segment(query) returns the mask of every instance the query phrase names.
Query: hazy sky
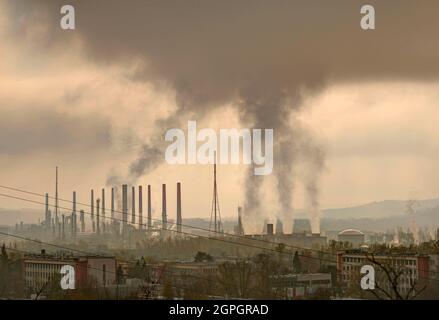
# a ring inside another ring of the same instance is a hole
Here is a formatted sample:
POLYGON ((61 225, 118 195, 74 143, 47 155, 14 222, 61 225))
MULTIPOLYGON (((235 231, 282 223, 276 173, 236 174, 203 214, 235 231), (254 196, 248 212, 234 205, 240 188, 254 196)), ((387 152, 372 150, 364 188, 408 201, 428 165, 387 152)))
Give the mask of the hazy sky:
MULTIPOLYGON (((308 156, 298 159, 292 154, 291 180, 286 180, 294 209, 310 206, 306 188, 310 175, 318 188, 318 201, 321 208, 349 206, 377 200, 437 197, 439 184, 439 131, 438 127, 439 63, 438 23, 435 16, 439 3, 430 0, 421 8, 414 9, 415 1, 401 1, 401 6, 392 11, 395 1, 377 7, 377 30, 366 35, 359 28, 361 2, 335 1, 333 7, 320 1, 295 2, 303 14, 295 13, 290 17, 283 11, 295 8, 281 0, 268 9, 262 2, 238 1, 234 5, 208 1, 201 5, 195 1, 166 3, 133 1, 122 13, 114 1, 90 1, 82 5, 73 0, 77 10, 77 30, 66 32, 59 28, 59 9, 63 1, 0 1, 0 184, 41 192, 54 192, 54 167, 60 166, 60 194, 69 199, 73 190, 77 190, 80 201, 88 202, 89 188, 103 188, 110 176, 129 177, 129 168, 145 144, 164 137, 157 120, 170 120, 175 113, 184 129, 188 120, 197 120, 200 128, 239 128, 262 124, 271 113, 286 112, 288 124, 278 128, 290 140, 289 129, 311 138, 308 142, 325 156, 320 168, 308 167, 308 156), (135 13, 145 4, 146 11, 135 13)), ((153 185, 155 210, 158 216, 160 183, 168 183, 169 215, 174 216, 176 181, 182 182, 184 216, 209 217, 212 193, 212 167, 199 165, 175 166, 161 164, 156 169, 141 175, 137 183, 153 185)), ((222 216, 235 216, 237 205, 246 202, 247 168, 241 165, 229 166, 219 166, 219 194, 222 216)), ((264 179, 258 191, 263 211, 280 211, 278 183, 274 174, 264 179)), ((0 198, 0 207, 28 207, 24 203, 0 198)), ((284 149, 285 159, 279 164, 288 166, 290 150, 284 149)), ((303 153, 303 147, 297 147, 294 152, 303 153)))

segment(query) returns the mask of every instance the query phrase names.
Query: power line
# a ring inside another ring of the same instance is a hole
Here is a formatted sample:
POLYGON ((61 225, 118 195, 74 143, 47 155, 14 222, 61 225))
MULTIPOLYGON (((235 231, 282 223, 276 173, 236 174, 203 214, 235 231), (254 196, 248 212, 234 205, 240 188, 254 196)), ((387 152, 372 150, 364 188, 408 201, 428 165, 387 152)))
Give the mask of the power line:
MULTIPOLYGON (((63 246, 57 246, 55 247, 62 248, 68 251, 78 251, 82 253, 85 253, 89 255, 95 255, 94 253, 90 253, 63 246)), ((26 241, 36 241, 31 239, 1 232, 0 233, 6 236, 8 236, 22 239, 26 241)), ((213 280, 208 278, 204 278, 193 275, 187 275, 187 276, 206 281, 211 282, 215 280, 213 280)), ((439 279, 432 278, 428 277, 419 277, 419 279, 428 280, 438 281, 439 283, 439 279)), ((169 270, 166 270, 164 265, 164 268, 159 271, 164 272, 174 274, 176 273, 169 270)), ((52 245, 52 244, 45 242, 41 241, 38 243, 43 244, 52 245)), ((124 262, 128 264, 137 264, 135 263, 121 260, 124 262)), ((92 269, 98 270, 99 271, 103 271, 103 270, 90 267, 92 269)), ((418 269, 421 271, 430 271, 428 270, 418 269)), ((319 260, 324 261, 324 259, 320 258, 319 259, 319 260)), ((181 288, 180 286, 180 289, 186 290, 186 288, 181 288)), ((349 265, 349 262, 344 264, 349 265)), ((306 256, 304 256, 308 258, 310 257, 306 256)), ((332 262, 333 264, 333 261, 329 261, 332 262)))
POLYGON ((33 242, 39 244, 45 244, 49 246, 55 247, 61 249, 68 249, 68 251, 73 251, 89 255, 100 255, 95 253, 92 254, 85 251, 79 250, 80 249, 67 248, 63 246, 58 245, 49 243, 34 239, 24 237, 16 235, 8 234, 10 233, 5 233, 0 231, 0 235, 8 236, 18 238, 22 240, 33 242))
MULTIPOLYGON (((205 239, 219 241, 231 244, 244 246, 262 250, 265 250, 275 252, 279 254, 289 254, 289 253, 270 248, 261 247, 253 245, 238 242, 229 240, 222 238, 215 238, 199 235, 194 234, 186 232, 174 230, 168 230, 173 232, 185 234, 194 237, 204 238, 205 239)), ((319 261, 323 261, 327 262, 331 264, 337 264, 337 261, 326 259, 319 257, 315 257, 302 254, 298 253, 298 256, 305 258, 318 260, 319 261)), ((37 201, 19 197, 8 195, 0 193, 0 196, 2 196, 24 201, 39 204, 44 204, 37 201)), ((108 218, 111 219, 121 221, 121 219, 115 218, 108 218)), ((431 280, 439 281, 439 279, 427 278, 431 280)), ((344 262, 345 265, 350 265, 350 263, 344 262)), ((60 207, 60 208, 68 210, 67 208, 60 207)), ((276 243, 268 242, 272 244, 278 244, 276 243)), ((356 264, 352 263, 351 265, 355 266, 356 264)), ((89 212, 83 212, 89 214, 89 212)), ((426 270, 420 270, 423 271, 428 271, 426 270)), ((331 255, 336 255, 335 253, 331 255)), ((139 223, 134 223, 137 224, 139 223)))
MULTIPOLYGON (((204 228, 200 227, 183 224, 173 223, 177 225, 188 228, 204 231, 209 233, 214 233, 218 234, 222 236, 228 236, 242 239, 247 240, 259 242, 277 246, 281 243, 245 236, 232 234, 204 228)), ((291 248, 297 250, 306 250, 324 254, 336 255, 335 253, 327 251, 301 247, 288 244, 282 243, 285 247, 291 248)), ((45 195, 29 191, 7 186, 0 185, 0 189, 1 188, 42 197, 46 196, 45 195)), ((89 204, 81 203, 82 202, 77 202, 77 205, 88 207, 93 207, 89 204)), ((70 200, 58 198, 59 201, 70 203, 74 203, 70 200)), ((124 214, 123 211, 114 210, 115 213, 124 214)), ((151 220, 160 222, 163 220, 151 218, 151 220)), ((133 223, 136 225, 140 225, 145 226, 145 224, 133 223)), ((49 196, 50 199, 56 199, 53 197, 49 196)), ((124 221, 121 219, 116 219, 122 222, 124 221)), ((176 232, 178 231, 168 229, 171 231, 176 232)), ((63 209, 70 210, 69 208, 65 208, 63 209)), ((135 217, 139 217, 138 215, 134 215, 135 217)), ((58 206, 58 208, 64 208, 59 206, 58 206)), ((112 217, 108 219, 113 219, 112 217)))
MULTIPOLYGON (((255 245, 243 243, 225 239, 226 238, 213 237, 205 236, 191 233, 183 231, 168 229, 169 231, 186 235, 193 237, 203 238, 204 239, 211 240, 237 245, 243 246, 256 249, 269 251, 278 253, 279 254, 285 254, 290 255, 290 253, 270 248, 263 247, 255 245)), ((6 197, 31 203, 43 205, 44 203, 37 201, 19 197, 0 193, 0 196, 6 197)), ((314 259, 323 260, 317 257, 309 256, 297 253, 299 255, 310 259, 314 259)), ((118 221, 123 223, 123 219, 113 217, 113 218, 110 217, 109 219, 118 221)), ((279 245, 279 243, 267 242, 271 244, 279 245)), ((68 210, 69 209, 64 207, 58 206, 62 209, 68 210)), ((85 214, 91 215, 91 213, 84 211, 85 214)), ((333 263, 337 261, 329 260, 333 263)), ((302 250, 306 250, 308 249, 300 248, 302 250)), ((134 224, 139 224, 138 222, 134 224)))
MULTIPOLYGON (((281 244, 286 248, 290 248, 296 250, 303 250, 331 256, 337 257, 337 253, 328 251, 302 247, 260 239, 239 235, 216 231, 219 234, 249 241, 249 240, 271 245, 279 246, 281 244)), ((184 234, 189 236, 202 238, 210 240, 214 240, 258 249, 268 251, 289 255, 289 252, 285 252, 270 248, 261 247, 254 245, 213 237, 204 236, 178 230, 167 229, 170 231, 177 233, 184 234)), ((7 186, 0 185, 0 188, 2 188, 33 195, 44 197, 45 195, 25 190, 7 186)), ((180 223, 174 225, 177 225, 188 228, 205 231, 210 234, 213 230, 200 227, 193 226, 180 223)), ((309 256, 298 253, 299 256, 311 259, 317 259, 321 261, 327 261, 331 263, 336 263, 336 261, 326 259, 322 259, 318 257, 309 256)), ((39 204, 43 203, 16 197, 16 199, 33 202, 39 204)), ((123 222, 123 219, 113 218, 115 217, 110 217, 107 219, 123 222)), ((76 204, 91 208, 91 205, 78 202, 76 204)), ((64 199, 58 199, 58 200, 69 203, 74 203, 70 200, 64 199)), ((146 226, 146 224, 140 223, 133 223, 136 225, 146 226)), ((123 214, 123 211, 113 210, 117 213, 123 214)), ((158 221, 162 221, 159 219, 150 218, 151 220, 158 221)), ((70 208, 61 207, 57 207, 67 210, 70 210, 70 208)), ((90 215, 90 212, 83 212, 86 213, 90 215)), ((4 194, 0 194, 0 196, 5 196, 4 194)), ((54 199, 54 198, 49 196, 49 198, 54 199)), ((138 217, 138 214, 133 216, 138 217)))

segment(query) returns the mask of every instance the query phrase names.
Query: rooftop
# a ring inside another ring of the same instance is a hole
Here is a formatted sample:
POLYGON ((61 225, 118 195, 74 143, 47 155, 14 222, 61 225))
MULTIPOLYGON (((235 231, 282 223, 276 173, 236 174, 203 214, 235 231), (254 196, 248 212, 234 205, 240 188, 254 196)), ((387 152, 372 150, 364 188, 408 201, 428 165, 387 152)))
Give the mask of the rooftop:
POLYGON ((346 229, 338 233, 338 235, 364 235, 364 233, 356 229, 346 229))

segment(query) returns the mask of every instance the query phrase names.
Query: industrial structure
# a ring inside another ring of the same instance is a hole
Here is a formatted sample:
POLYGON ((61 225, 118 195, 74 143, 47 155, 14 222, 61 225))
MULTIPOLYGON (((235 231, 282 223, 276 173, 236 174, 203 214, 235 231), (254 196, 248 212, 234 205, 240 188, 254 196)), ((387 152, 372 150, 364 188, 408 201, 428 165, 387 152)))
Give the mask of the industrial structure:
POLYGON ((341 282, 348 286, 358 285, 361 275, 360 271, 363 266, 368 265, 374 265, 377 274, 375 276, 377 280, 381 282, 382 288, 389 289, 392 284, 389 282, 389 278, 385 275, 386 269, 375 267, 379 264, 385 266, 391 266, 395 272, 401 273, 400 277, 401 281, 398 281, 398 291, 404 294, 412 294, 412 288, 415 283, 423 284, 432 276, 430 273, 430 259, 435 256, 425 254, 405 253, 397 254, 375 253, 372 255, 359 249, 348 250, 337 252, 337 271, 341 282))
MULTIPOLYGON (((107 204, 106 188, 102 188, 98 194, 94 189, 90 189, 89 205, 77 202, 77 191, 72 191, 72 201, 60 200, 64 202, 70 202, 71 211, 67 212, 65 205, 60 208, 58 194, 58 168, 56 168, 55 197, 50 197, 48 193, 45 194, 45 212, 42 224, 43 228, 34 234, 44 240, 59 240, 76 243, 82 240, 86 240, 94 246, 104 245, 110 247, 121 247, 127 249, 134 249, 137 244, 148 239, 181 239, 184 235, 189 233, 190 227, 183 229, 182 204, 182 186, 180 182, 176 182, 176 194, 175 219, 169 219, 167 184, 161 184, 161 217, 153 220, 152 195, 152 185, 147 185, 147 195, 146 210, 144 210, 144 190, 142 185, 137 186, 125 184, 110 187, 110 205, 107 204), (50 211, 51 206, 55 207, 55 215, 50 211), (106 211, 109 206, 110 212, 106 211), (54 205, 49 202, 54 201, 54 205)), ((237 224, 234 231, 235 235, 242 237, 262 239, 267 241, 308 248, 326 245, 327 237, 311 233, 311 225, 308 219, 294 219, 291 233, 284 229, 284 221, 278 218, 274 221, 266 220, 261 234, 246 234, 242 213, 243 208, 239 206, 237 224)), ((217 168, 215 159, 213 166, 213 191, 210 227, 206 232, 210 232, 211 236, 227 236, 223 229, 220 211, 217 181, 217 168)))
POLYGON ((338 241, 351 243, 353 248, 358 248, 365 243, 365 234, 362 232, 358 230, 354 229, 347 229, 338 233, 338 241))
POLYGON ((62 257, 46 254, 43 249, 41 255, 28 255, 24 257, 22 261, 23 265, 24 279, 27 287, 33 291, 38 291, 45 287, 48 282, 59 277, 61 268, 66 265, 72 266, 75 271, 75 288, 85 287, 91 283, 103 287, 115 284, 116 280, 116 260, 114 257, 96 256, 62 257))
POLYGON ((123 244, 126 248, 132 247, 136 240, 148 238, 158 238, 181 237, 183 233, 182 228, 182 187, 180 181, 176 185, 176 222, 168 223, 168 217, 166 184, 162 184, 162 211, 161 220, 152 218, 152 185, 147 185, 147 216, 145 222, 143 215, 143 186, 131 186, 130 195, 127 184, 123 184, 120 189, 116 186, 111 186, 110 209, 110 215, 107 214, 106 189, 102 188, 100 198, 96 198, 95 189, 90 189, 90 201, 88 206, 77 202, 77 191, 72 192, 72 201, 60 200, 64 202, 71 202, 71 212, 60 212, 58 192, 58 167, 56 170, 55 197, 50 197, 49 193, 45 193, 45 211, 42 223, 42 229, 38 231, 42 239, 55 240, 67 240, 75 242, 83 238, 95 238, 96 242, 112 241, 123 244), (51 206, 55 207, 55 214, 52 216, 51 206), (78 205, 84 207, 78 213, 78 205), (117 191, 121 189, 121 198, 117 191), (50 201, 55 200, 52 206, 50 201), (121 208, 120 212, 115 208, 121 208), (130 219, 127 218, 130 212, 130 219), (152 223, 154 219, 157 223, 152 223))
MULTIPOLYGON (((325 246, 327 242, 327 238, 319 233, 311 233, 311 229, 303 228, 301 227, 309 225, 310 227, 310 222, 306 223, 303 219, 299 219, 303 225, 299 228, 299 227, 293 228, 293 233, 283 233, 282 222, 280 219, 276 219, 276 230, 274 224, 269 222, 270 221, 266 219, 262 234, 245 235, 249 238, 256 239, 278 243, 282 243, 287 245, 296 246, 304 248, 311 248, 317 246, 325 246)), ((297 219, 293 221, 295 225, 297 220, 297 219)))
POLYGON ((210 229, 213 232, 214 236, 218 236, 222 231, 221 220, 221 215, 220 210, 218 193, 217 184, 217 171, 216 156, 216 152, 214 152, 214 172, 213 189, 212 206, 211 210, 210 229), (212 226, 213 223, 213 228, 212 226))

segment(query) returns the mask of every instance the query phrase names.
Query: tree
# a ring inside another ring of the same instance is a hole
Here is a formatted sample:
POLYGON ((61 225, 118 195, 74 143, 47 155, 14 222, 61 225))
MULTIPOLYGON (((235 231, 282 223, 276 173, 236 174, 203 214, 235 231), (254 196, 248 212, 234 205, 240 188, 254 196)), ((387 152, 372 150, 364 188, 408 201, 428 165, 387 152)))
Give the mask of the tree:
POLYGON ((218 275, 218 282, 224 294, 232 297, 247 298, 249 297, 253 282, 252 280, 254 275, 253 268, 253 264, 247 258, 242 260, 237 260, 233 262, 226 262, 219 266, 218 275))
POLYGON ((1 249, 0 262, 0 296, 4 296, 3 295, 7 289, 8 286, 9 270, 8 256, 6 251, 5 244, 3 244, 1 249))
POLYGON ((197 262, 211 262, 213 261, 213 257, 210 255, 204 252, 198 251, 194 258, 194 261, 197 262))
POLYGON ((183 296, 184 300, 207 300, 209 295, 212 291, 212 284, 218 283, 212 278, 201 279, 188 276, 183 278, 184 286, 183 292, 183 296))
POLYGON ((413 280, 410 276, 408 277, 409 283, 408 290, 403 290, 402 283, 407 275, 409 270, 404 265, 398 264, 395 258, 390 255, 392 254, 387 255, 383 258, 377 258, 374 253, 366 255, 368 261, 372 263, 376 267, 378 267, 375 285, 376 290, 369 290, 377 299, 384 300, 410 300, 414 299, 426 289, 427 285, 420 286, 418 282, 413 280))
POLYGON ((254 298, 263 299, 274 299, 283 297, 285 294, 284 288, 275 288, 274 278, 288 272, 288 268, 287 268, 279 261, 273 258, 273 256, 264 253, 260 253, 253 258, 253 271, 253 286, 252 291, 254 298))
POLYGON ((174 297, 174 291, 170 279, 166 279, 164 284, 162 292, 162 296, 167 300, 172 300, 174 297))
POLYGON ((293 262, 293 273, 295 273, 297 274, 302 272, 302 268, 298 251, 296 251, 294 255, 293 262))
POLYGON ((116 283, 119 285, 124 283, 124 276, 123 271, 121 265, 118 265, 116 273, 116 283))

